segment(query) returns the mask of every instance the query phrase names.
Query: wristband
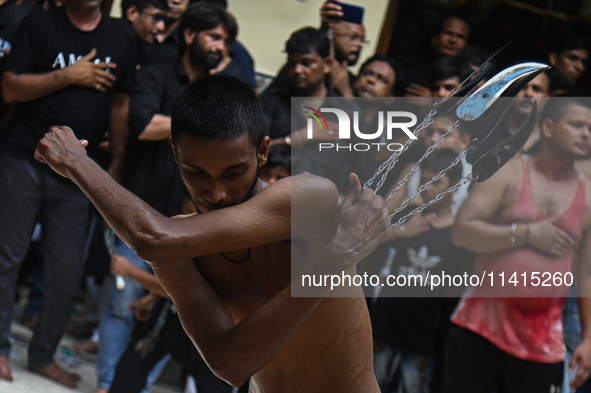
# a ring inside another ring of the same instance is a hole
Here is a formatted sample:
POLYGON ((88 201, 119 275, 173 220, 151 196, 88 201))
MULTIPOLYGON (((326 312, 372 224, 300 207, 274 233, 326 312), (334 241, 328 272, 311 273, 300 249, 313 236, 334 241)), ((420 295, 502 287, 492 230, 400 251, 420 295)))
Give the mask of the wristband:
POLYGON ((517 246, 515 235, 516 229, 518 224, 514 222, 514 223, 511 224, 510 229, 510 241, 512 246, 516 248, 517 246))

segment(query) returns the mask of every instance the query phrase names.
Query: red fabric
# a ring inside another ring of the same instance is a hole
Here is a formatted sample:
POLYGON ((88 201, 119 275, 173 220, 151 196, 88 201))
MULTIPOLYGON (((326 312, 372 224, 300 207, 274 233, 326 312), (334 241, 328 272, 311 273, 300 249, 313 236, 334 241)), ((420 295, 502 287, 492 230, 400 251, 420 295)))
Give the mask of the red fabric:
MULTIPOLYGON (((567 210, 561 214, 564 218, 557 226, 569 233, 576 241, 576 245, 563 256, 558 259, 538 252, 531 248, 520 248, 503 252, 479 254, 475 262, 475 273, 481 277, 486 272, 485 286, 474 288, 470 288, 458 306, 451 320, 458 325, 478 333, 506 352, 516 357, 527 360, 547 363, 562 362, 565 356, 562 326, 562 309, 569 287, 563 285, 558 287, 550 280, 551 287, 531 286, 531 272, 559 272, 563 278, 564 274, 571 271, 576 249, 581 237, 581 221, 585 208, 585 181, 581 176, 574 200, 567 210), (508 281, 515 271, 519 283, 516 287, 508 281), (501 287, 500 273, 504 272, 505 287, 501 287), (494 279, 492 287, 488 276, 492 271, 494 279), (526 274, 528 285, 524 286, 522 273, 526 274)), ((506 223, 530 223, 549 218, 542 214, 534 203, 528 161, 524 158, 524 177, 523 184, 518 200, 513 209, 510 221, 506 223)), ((547 277, 540 274, 541 282, 547 277)))

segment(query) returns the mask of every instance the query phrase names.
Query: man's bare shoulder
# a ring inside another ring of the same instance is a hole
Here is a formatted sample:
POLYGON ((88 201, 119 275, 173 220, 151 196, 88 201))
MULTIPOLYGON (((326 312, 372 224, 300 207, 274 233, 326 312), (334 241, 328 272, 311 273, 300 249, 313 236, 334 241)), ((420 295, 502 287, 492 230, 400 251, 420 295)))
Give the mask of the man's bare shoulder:
POLYGON ((335 203, 338 199, 338 192, 336 186, 332 182, 327 179, 306 173, 296 175, 284 178, 270 184, 259 180, 260 185, 257 192, 255 189, 255 195, 243 204, 248 205, 258 205, 263 204, 265 207, 267 202, 271 200, 276 204, 283 202, 290 204, 302 201, 313 202, 316 204, 322 204, 332 200, 335 203))
POLYGON ((483 182, 474 184, 471 192, 478 192, 493 193, 497 195, 503 195, 510 185, 516 182, 520 182, 523 177, 523 159, 521 156, 517 155, 510 160, 493 175, 490 178, 483 182))
POLYGON ((518 154, 511 159, 492 176, 499 181, 506 181, 508 182, 517 180, 521 181, 523 176, 524 161, 524 157, 518 154))
POLYGON ((334 183, 324 178, 306 173, 296 175, 282 179, 274 183, 270 184, 248 201, 249 206, 257 205, 270 206, 268 204, 289 206, 289 217, 291 221, 292 233, 293 238, 306 237, 313 233, 317 233, 317 229, 321 229, 321 233, 326 231, 325 225, 335 217, 338 200, 338 191, 334 183))

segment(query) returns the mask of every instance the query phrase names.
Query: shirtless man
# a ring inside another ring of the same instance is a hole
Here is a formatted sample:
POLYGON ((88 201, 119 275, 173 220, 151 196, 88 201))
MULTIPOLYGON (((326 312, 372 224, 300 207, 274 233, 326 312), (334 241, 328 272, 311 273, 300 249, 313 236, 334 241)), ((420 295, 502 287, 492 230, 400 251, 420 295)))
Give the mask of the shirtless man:
POLYGON ((522 392, 560 391, 565 352, 562 334, 562 307, 569 288, 556 282, 550 286, 537 282, 537 277, 543 280, 548 275, 566 277, 572 271, 578 272, 580 316, 583 328, 582 342, 574 352, 568 369, 579 368, 570 385, 574 389, 589 377, 591 369, 591 284, 591 187, 589 182, 575 166, 576 161, 588 156, 591 149, 591 104, 588 99, 556 98, 547 104, 542 116, 542 138, 540 152, 530 157, 517 156, 487 181, 474 184, 469 196, 458 214, 453 233, 454 244, 479 253, 475 265, 475 274, 493 273, 495 281, 492 286, 488 280, 482 287, 471 288, 464 296, 451 320, 455 323, 447 338, 443 392, 453 393, 489 391, 495 381, 502 383, 501 391, 522 392), (514 273, 520 282, 516 284, 507 282, 514 273), (505 286, 498 280, 502 272, 506 276, 505 286), (573 267, 576 255, 579 263, 573 267))
POLYGON ((266 163, 269 138, 263 136, 262 112, 252 88, 230 77, 216 76, 195 81, 179 94, 173 106, 171 144, 185 184, 198 209, 197 214, 171 219, 164 217, 118 185, 87 156, 79 141, 67 127, 53 127, 39 143, 36 157, 76 183, 86 194, 122 239, 142 258, 150 262, 157 276, 175 304, 185 329, 214 373, 236 387, 250 379, 251 392, 330 392, 379 393, 373 372, 371 331, 365 300, 361 297, 321 298, 328 293, 328 288, 310 288, 316 297, 296 298, 291 296, 290 257, 291 239, 321 239, 321 248, 297 248, 308 252, 309 263, 300 273, 310 274, 354 271, 354 264, 374 249, 384 234, 386 226, 383 201, 370 190, 360 192, 359 180, 351 174, 352 186, 345 200, 338 207, 336 186, 324 179, 305 174, 284 179, 269 185, 258 179, 258 168, 266 163), (299 213, 291 215, 292 206, 299 213))

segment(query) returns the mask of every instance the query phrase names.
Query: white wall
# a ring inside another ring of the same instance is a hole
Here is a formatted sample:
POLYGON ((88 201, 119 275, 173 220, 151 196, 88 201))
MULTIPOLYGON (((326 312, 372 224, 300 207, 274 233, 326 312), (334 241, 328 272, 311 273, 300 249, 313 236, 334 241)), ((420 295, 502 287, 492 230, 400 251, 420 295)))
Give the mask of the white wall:
MULTIPOLYGON (((257 71, 269 75, 275 75, 287 58, 283 52, 286 41, 293 31, 305 26, 320 27, 320 9, 325 0, 228 0, 228 10, 236 17, 239 27, 238 39, 244 44, 254 58, 257 71)), ((352 0, 349 2, 366 7, 364 22, 366 29, 366 40, 372 41, 365 46, 358 65, 366 58, 374 54, 389 0, 352 0)))
MULTIPOLYGON (((239 27, 239 39, 249 51, 254 58, 257 71, 269 75, 274 75, 284 63, 286 58, 283 52, 285 42, 293 31, 305 26, 320 27, 320 9, 325 0, 228 0, 228 10, 236 17, 239 27)), ((388 0, 352 0, 349 2, 365 7, 364 24, 366 28, 366 40, 371 42, 365 46, 357 66, 362 63, 364 59, 374 54, 388 4, 388 0)), ((110 15, 120 18, 120 0, 114 0, 110 15)))

